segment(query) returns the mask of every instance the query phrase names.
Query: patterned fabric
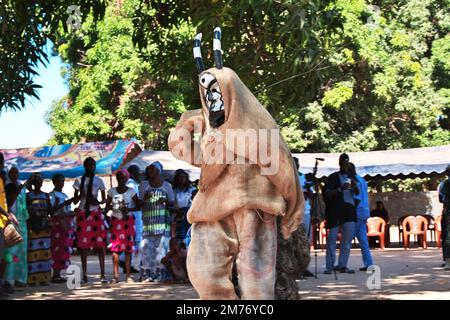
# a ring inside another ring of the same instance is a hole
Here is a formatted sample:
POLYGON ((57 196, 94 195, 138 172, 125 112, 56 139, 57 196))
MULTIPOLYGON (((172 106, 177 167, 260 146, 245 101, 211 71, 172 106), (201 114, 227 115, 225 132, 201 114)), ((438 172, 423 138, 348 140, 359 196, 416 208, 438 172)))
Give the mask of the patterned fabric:
MULTIPOLYGON (((51 245, 51 252, 53 263, 52 268, 55 270, 65 270, 70 264, 70 257, 73 251, 73 247, 75 236, 73 220, 70 205, 68 205, 59 209, 52 218, 51 245)), ((65 193, 54 190, 50 194, 50 201, 52 206, 58 205, 63 203, 69 198, 65 193)))
POLYGON ((28 209, 30 216, 31 223, 29 231, 28 242, 28 284, 37 284, 41 282, 46 282, 50 281, 51 271, 51 256, 50 247, 51 241, 49 224, 45 222, 48 221, 48 215, 49 209, 48 204, 48 194, 41 192, 37 193, 33 192, 28 192, 27 196, 29 203, 28 209))
POLYGON ((146 201, 143 210, 143 237, 155 235, 163 235, 170 236, 170 217, 169 212, 165 204, 159 204, 159 198, 168 198, 167 192, 162 188, 151 188, 150 190, 151 194, 150 198, 146 201))
POLYGON ((36 232, 40 231, 44 231, 50 230, 49 216, 49 195, 46 193, 41 191, 37 193, 33 192, 27 192, 27 198, 29 202, 28 207, 28 211, 30 216, 29 221, 29 228, 36 232))
POLYGON ((104 223, 105 218, 100 208, 98 208, 95 210, 90 212, 89 216, 86 220, 86 212, 80 209, 76 209, 75 213, 77 217, 77 245, 78 249, 100 249, 105 248, 106 244, 106 229, 104 223))
POLYGON ((165 257, 169 249, 169 238, 165 236, 161 235, 146 236, 141 242, 140 249, 142 253, 142 259, 143 269, 143 273, 154 280, 161 281, 165 280, 169 278, 168 274, 164 265, 161 264, 161 259, 165 257))
POLYGON ((24 188, 17 198, 15 204, 15 215, 19 223, 20 229, 19 231, 24 241, 8 249, 13 258, 13 263, 8 264, 5 274, 5 279, 12 284, 14 281, 18 281, 22 283, 27 283, 28 275, 27 251, 28 241, 28 234, 27 221, 29 217, 26 205, 26 189, 24 188))
POLYGON ((51 266, 50 259, 51 255, 50 250, 50 230, 36 231, 30 230, 28 240, 28 284, 37 284, 41 282, 46 282, 50 281, 51 273, 51 266))
POLYGON ((111 223, 112 224, 111 231, 111 237, 110 250, 111 252, 120 253, 120 252, 133 253, 134 251, 135 224, 135 220, 133 214, 129 214, 123 219, 118 219, 113 217, 111 223))
POLYGON ((70 257, 73 252, 73 246, 75 237, 75 233, 71 222, 72 218, 71 216, 53 216, 52 219, 51 242, 51 254, 53 262, 52 267, 55 270, 62 270, 67 269, 70 264, 70 257), (65 225, 71 226, 67 231, 65 225))

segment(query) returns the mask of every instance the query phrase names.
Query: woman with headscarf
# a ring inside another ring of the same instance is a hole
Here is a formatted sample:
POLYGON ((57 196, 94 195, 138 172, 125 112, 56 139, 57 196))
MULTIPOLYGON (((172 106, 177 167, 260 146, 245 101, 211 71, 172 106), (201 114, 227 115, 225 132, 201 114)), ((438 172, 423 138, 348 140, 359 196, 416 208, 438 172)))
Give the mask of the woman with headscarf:
POLYGON ((105 219, 100 205, 106 202, 105 186, 103 182, 99 177, 95 176, 96 162, 92 157, 88 157, 83 161, 85 172, 81 178, 76 180, 73 186, 75 190, 75 198, 81 197, 79 206, 75 211, 77 218, 77 247, 80 251, 83 273, 83 282, 88 283, 87 270, 87 256, 88 250, 96 250, 98 254, 101 274, 101 283, 107 283, 105 275, 105 258, 106 236, 105 219), (98 201, 98 194, 100 190, 101 196, 101 201, 98 201))
POLYGON ((133 212, 140 210, 139 200, 135 191, 126 185, 130 175, 127 170, 123 169, 116 172, 116 178, 118 185, 116 188, 111 188, 108 192, 107 202, 105 211, 112 210, 111 217, 111 242, 108 247, 113 254, 113 264, 114 274, 113 283, 119 283, 119 254, 125 252, 126 276, 126 282, 130 282, 131 264, 131 255, 134 250, 134 240, 136 232, 135 227, 135 219, 133 212))
POLYGON ((173 181, 173 189, 175 198, 173 214, 174 214, 173 219, 172 236, 176 238, 180 245, 182 241, 185 244, 186 235, 190 225, 187 219, 187 213, 192 203, 193 196, 197 188, 191 186, 188 173, 181 169, 177 169, 175 173, 173 181))
POLYGON ((143 202, 143 238, 141 242, 140 249, 142 253, 142 261, 143 267, 141 271, 141 281, 148 279, 149 282, 165 280, 165 268, 160 261, 168 253, 168 241, 171 233, 170 226, 170 217, 169 208, 173 207, 174 199, 174 194, 171 185, 161 177, 163 170, 161 163, 157 161, 146 168, 146 175, 147 179, 141 183, 139 193, 143 202))
POLYGON ((50 253, 51 237, 50 215, 51 207, 49 194, 41 191, 43 180, 42 176, 38 173, 34 173, 27 182, 30 191, 27 193, 26 200, 29 214, 28 227, 29 231, 28 238, 28 284, 32 286, 38 284, 42 286, 47 285, 51 277, 51 251, 50 253))
POLYGON ((9 171, 9 175, 10 183, 7 184, 5 188, 8 207, 15 215, 18 221, 20 227, 18 230, 23 239, 23 241, 16 245, 8 249, 13 258, 13 262, 7 266, 5 277, 5 279, 10 285, 14 285, 18 287, 25 287, 27 283, 28 277, 27 249, 28 243, 28 234, 27 221, 29 218, 29 214, 27 209, 26 194, 26 188, 18 181, 19 172, 16 167, 12 167, 9 171))

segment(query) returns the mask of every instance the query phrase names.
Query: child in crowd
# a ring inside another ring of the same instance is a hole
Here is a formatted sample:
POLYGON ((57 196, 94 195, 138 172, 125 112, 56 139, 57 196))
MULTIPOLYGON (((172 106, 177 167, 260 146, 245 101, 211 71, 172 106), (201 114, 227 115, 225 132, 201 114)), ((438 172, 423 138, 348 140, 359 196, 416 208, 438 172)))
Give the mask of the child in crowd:
POLYGON ((51 247, 51 254, 53 262, 53 273, 52 282, 57 283, 62 283, 67 280, 61 277, 61 270, 67 269, 70 264, 70 257, 72 253, 72 249, 75 236, 73 226, 73 215, 69 204, 78 202, 80 200, 74 197, 70 199, 68 197, 62 190, 65 182, 65 177, 61 174, 55 174, 52 178, 54 189, 50 194, 50 201, 52 208, 52 214, 51 247))
POLYGON ((170 243, 170 247, 169 251, 165 257, 160 261, 164 265, 174 281, 187 281, 187 273, 186 262, 187 252, 184 243, 179 244, 178 239, 174 238, 171 238, 170 243))
POLYGON ((113 283, 119 282, 119 254, 125 251, 126 277, 126 282, 130 282, 131 262, 131 255, 134 251, 135 225, 135 220, 133 212, 140 210, 139 200, 137 196, 136 191, 131 188, 126 186, 128 180, 130 176, 127 170, 123 169, 116 173, 117 187, 113 188, 108 191, 107 203, 105 211, 112 210, 111 217, 111 242, 109 247, 113 255, 113 262, 114 274, 113 283))
POLYGON ((88 250, 96 250, 98 254, 101 274, 101 283, 108 283, 105 274, 105 257, 106 237, 105 218, 99 204, 104 204, 106 200, 105 186, 103 182, 99 177, 95 176, 96 162, 91 156, 84 160, 84 166, 85 172, 81 178, 76 180, 73 186, 75 190, 75 198, 80 200, 79 206, 75 211, 77 218, 77 246, 80 252, 83 274, 83 282, 88 283, 87 270, 87 258, 88 250), (101 192, 101 201, 98 201, 98 193, 101 192))

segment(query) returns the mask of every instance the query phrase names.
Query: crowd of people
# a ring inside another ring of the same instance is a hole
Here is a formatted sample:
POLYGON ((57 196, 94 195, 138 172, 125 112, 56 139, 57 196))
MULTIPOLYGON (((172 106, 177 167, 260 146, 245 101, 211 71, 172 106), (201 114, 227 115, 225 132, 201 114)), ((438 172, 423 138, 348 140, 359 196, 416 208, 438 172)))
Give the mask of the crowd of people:
POLYGON ((145 282, 187 282, 186 255, 190 239, 189 232, 190 225, 187 220, 187 213, 197 189, 196 185, 190 181, 188 173, 183 170, 177 170, 171 182, 162 179, 163 168, 160 162, 155 162, 146 167, 143 180, 139 167, 134 165, 118 171, 115 176, 118 186, 107 190, 102 179, 95 174, 96 162, 93 158, 85 158, 84 163, 84 174, 73 182, 74 195, 71 199, 63 192, 65 177, 61 174, 55 174, 52 178, 54 189, 49 193, 42 191, 43 179, 39 173, 34 173, 24 184, 19 181, 19 170, 15 167, 6 169, 3 156, 0 152, 0 195, 4 195, 4 201, 0 200, 0 228, 1 232, 8 223, 12 223, 24 240, 6 249, 3 233, 0 237, 0 295, 6 295, 14 292, 15 287, 36 286, 46 286, 52 283, 63 283, 67 281, 60 273, 71 264, 70 259, 76 249, 81 259, 82 273, 82 283, 89 283, 87 263, 88 254, 94 252, 98 255, 101 283, 116 283, 120 281, 120 267, 122 267, 126 282, 140 281, 145 282), (105 261, 106 249, 112 254, 113 274, 108 280, 105 270, 105 261), (138 273, 135 278, 131 273, 138 273))
MULTIPOLYGON (((336 272, 354 274, 355 270, 347 267, 354 237, 358 240, 362 255, 362 265, 358 270, 365 271, 374 264, 370 248, 376 245, 375 238, 367 239, 367 220, 371 217, 381 217, 386 223, 385 243, 389 243, 390 239, 389 234, 390 217, 382 201, 376 201, 376 206, 371 211, 369 205, 368 186, 364 178, 358 175, 354 164, 350 162, 349 156, 344 153, 339 156, 339 170, 328 177, 321 188, 321 192, 325 204, 324 217, 318 212, 314 213, 316 221, 322 217, 325 221, 325 227, 327 231, 326 254, 326 265, 324 273, 329 274, 336 272), (340 244, 339 258, 336 260, 336 244, 339 236, 340 244)), ((447 235, 450 216, 450 178, 439 185, 439 201, 443 203, 442 220, 442 243, 444 264, 442 265, 446 270, 450 270, 450 241, 447 235)), ((309 235, 313 234, 313 226, 311 214, 313 195, 320 188, 318 182, 310 175, 304 175, 299 172, 299 181, 304 192, 305 202, 305 216, 302 224, 309 235), (317 183, 316 190, 311 187, 317 183)), ((314 276, 308 269, 303 276, 314 276)), ((450 177, 450 165, 445 173, 450 177)), ((294 159, 298 169, 298 159, 294 159)))
MULTIPOLYGON (((45 286, 54 283, 63 283, 67 281, 60 273, 70 265, 71 256, 77 251, 81 259, 83 283, 88 283, 87 257, 90 252, 96 252, 98 256, 101 283, 116 283, 120 281, 120 267, 125 275, 125 282, 139 281, 144 282, 178 281, 189 282, 186 266, 186 257, 190 239, 190 225, 187 220, 187 213, 197 190, 197 185, 190 181, 188 173, 181 169, 176 171, 171 182, 163 179, 163 166, 158 161, 147 166, 142 176, 139 166, 133 165, 116 173, 117 186, 107 191, 103 180, 95 174, 96 162, 92 157, 84 160, 84 174, 73 182, 74 195, 71 199, 63 192, 65 178, 61 173, 52 176, 53 190, 49 193, 42 191, 43 179, 39 173, 35 173, 24 183, 19 182, 19 170, 15 166, 6 170, 4 159, 0 152, 0 229, 2 233, 7 223, 13 223, 24 240, 11 247, 5 248, 4 236, 0 233, 0 296, 14 292, 14 287, 45 286), (113 276, 108 280, 105 271, 105 250, 111 251, 113 263, 113 276), (132 273, 138 274, 133 280, 132 273)), ((357 237, 362 253, 362 265, 359 271, 365 271, 374 264, 367 236, 367 218, 379 216, 389 223, 389 215, 381 201, 376 201, 376 207, 370 212, 367 183, 356 171, 347 154, 342 154, 339 159, 339 170, 328 177, 321 191, 325 205, 325 219, 328 232, 326 248, 326 267, 324 273, 356 273, 348 265, 353 239, 357 237), (340 252, 337 260, 336 253, 339 232, 340 236, 340 252)), ((314 195, 317 191, 313 176, 299 173, 299 181, 305 196, 305 215, 302 223, 310 239, 313 232, 312 210, 314 195)), ((449 206, 446 201, 450 196, 450 178, 440 187, 440 199, 447 213, 449 206)), ((450 262, 444 234, 444 257, 450 269, 450 262)), ((308 269, 303 276, 314 276, 308 269)), ((448 222, 444 219, 444 233, 448 222)), ((298 159, 294 158, 298 170, 298 159)))
MULTIPOLYGON (((334 173, 329 176, 322 187, 322 191, 323 199, 325 204, 324 217, 320 217, 321 213, 315 213, 315 219, 325 218, 325 226, 328 230, 326 253, 326 263, 325 274, 330 274, 336 271, 343 273, 356 273, 353 269, 348 268, 348 262, 350 255, 352 244, 354 237, 358 240, 362 253, 362 260, 363 264, 360 268, 360 271, 365 271, 374 264, 370 249, 367 233, 367 219, 372 216, 379 216, 388 221, 388 215, 381 201, 377 201, 377 206, 374 210, 370 211, 369 207, 368 186, 364 178, 358 175, 354 164, 350 162, 349 156, 345 153, 340 155, 339 162, 339 171, 334 173), (336 260, 336 245, 338 238, 340 232, 340 245, 339 258, 336 260)), ((312 231, 311 212, 313 198, 313 194, 317 191, 312 187, 314 184, 310 175, 306 175, 299 173, 299 180, 304 192, 305 202, 305 216, 303 222, 304 229, 308 231, 309 239, 311 240, 312 231)), ((308 269, 303 276, 314 276, 308 269)), ((298 169, 298 159, 294 159, 298 169)))

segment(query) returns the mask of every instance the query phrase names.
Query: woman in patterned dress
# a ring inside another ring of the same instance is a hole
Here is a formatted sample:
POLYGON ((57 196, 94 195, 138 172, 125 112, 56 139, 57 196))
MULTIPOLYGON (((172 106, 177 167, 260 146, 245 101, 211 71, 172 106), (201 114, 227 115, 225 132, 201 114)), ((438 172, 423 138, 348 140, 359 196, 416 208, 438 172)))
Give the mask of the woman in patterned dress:
POLYGON ((28 221, 28 284, 32 286, 38 284, 42 286, 47 285, 50 280, 51 275, 50 230, 50 218, 49 214, 51 209, 49 194, 41 191, 43 180, 40 174, 34 173, 28 181, 32 189, 26 195, 27 206, 30 217, 28 221))
POLYGON ((125 186, 130 176, 127 170, 123 169, 116 173, 116 177, 118 185, 116 188, 111 188, 108 192, 107 203, 105 211, 112 210, 111 217, 111 242, 109 246, 110 250, 113 254, 113 264, 114 274, 113 283, 119 282, 119 256, 123 251, 125 254, 126 276, 126 282, 130 282, 131 264, 131 255, 134 250, 134 241, 136 233, 135 226, 135 219, 133 212, 140 210, 139 200, 135 191, 132 188, 125 186))
POLYGON ((108 283, 105 276, 105 258, 106 238, 105 217, 99 205, 106 202, 105 186, 103 182, 99 177, 95 176, 96 162, 92 157, 88 157, 84 161, 85 174, 74 182, 75 198, 81 197, 79 206, 75 211, 77 218, 77 248, 79 249, 82 263, 83 277, 83 282, 88 283, 87 270, 87 258, 88 250, 96 250, 99 258, 101 283, 108 283), (101 196, 101 201, 98 201, 98 194, 100 190, 101 196))
POLYGON ((143 210, 143 238, 141 242, 140 249, 142 253, 142 260, 143 268, 141 271, 141 281, 147 279, 151 282, 165 280, 169 276, 165 268, 161 263, 161 259, 165 257, 169 248, 169 241, 171 233, 169 208, 173 208, 174 198, 174 194, 171 185, 161 177, 162 170, 162 166, 159 162, 155 162, 146 168, 146 172, 147 180, 143 181, 141 184, 139 193, 144 203, 143 210))
POLYGON ((5 277, 5 279, 10 285, 14 285, 17 287, 25 287, 28 280, 28 266, 27 257, 28 235, 27 221, 29 218, 29 214, 27 209, 26 196, 26 188, 18 180, 19 172, 16 167, 12 167, 8 173, 11 182, 5 186, 8 206, 15 215, 19 223, 19 232, 24 240, 16 245, 8 249, 13 258, 13 262, 7 266, 5 277))
POLYGON ((67 195, 62 190, 64 186, 65 178, 62 174, 56 174, 51 178, 55 188, 50 194, 50 200, 53 212, 52 219, 51 242, 51 254, 53 262, 52 266, 53 272, 52 282, 57 283, 62 283, 67 281, 61 277, 61 270, 67 269, 70 264, 70 257, 72 253, 72 249, 75 236, 73 226, 73 215, 71 209, 70 204, 74 202, 78 202, 78 199, 73 198, 69 199, 67 195))

